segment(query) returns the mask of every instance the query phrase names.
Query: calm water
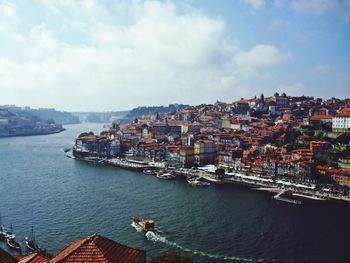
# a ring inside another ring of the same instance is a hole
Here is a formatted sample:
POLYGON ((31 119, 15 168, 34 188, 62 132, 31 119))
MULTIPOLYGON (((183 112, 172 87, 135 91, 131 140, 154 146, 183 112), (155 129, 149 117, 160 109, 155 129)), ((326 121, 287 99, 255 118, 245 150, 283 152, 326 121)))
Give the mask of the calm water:
MULTIPOLYGON (((96 232, 121 243, 146 250, 149 257, 171 248, 175 248, 195 252, 195 262, 239 262, 250 259, 254 262, 262 261, 270 262, 278 260, 282 262, 350 262, 350 205, 326 204, 314 202, 305 202, 299 206, 272 200, 269 194, 231 186, 214 186, 207 188, 195 188, 182 181, 164 181, 145 175, 116 168, 90 164, 70 159, 64 156, 62 149, 72 146, 73 140, 79 133, 90 130, 101 131, 103 125, 97 124, 66 125, 67 131, 58 134, 43 136, 0 138, 0 208, 3 225, 8 226, 12 223, 19 241, 30 233, 30 226, 34 225, 37 238, 41 246, 53 254, 62 249, 70 242, 96 232), (158 227, 164 231, 160 236, 154 237, 155 241, 149 240, 130 226, 130 218, 133 214, 155 219, 158 227)), ((1 242, 0 247, 6 248, 5 244, 1 242)))

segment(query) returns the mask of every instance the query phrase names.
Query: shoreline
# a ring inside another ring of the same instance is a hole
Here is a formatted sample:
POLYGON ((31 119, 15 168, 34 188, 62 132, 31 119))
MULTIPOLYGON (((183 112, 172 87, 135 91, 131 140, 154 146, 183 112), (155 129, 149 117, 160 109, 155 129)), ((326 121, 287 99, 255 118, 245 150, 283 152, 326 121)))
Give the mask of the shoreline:
MULTIPOLYGON (((350 203, 350 196, 337 196, 332 194, 328 194, 317 192, 310 192, 313 190, 296 189, 289 187, 280 187, 275 184, 277 183, 271 183, 254 181, 250 181, 246 179, 232 177, 220 178, 210 173, 199 170, 194 170, 197 172, 193 172, 193 169, 188 169, 182 168, 179 170, 172 171, 178 176, 184 177, 186 179, 188 175, 193 175, 204 178, 204 180, 214 184, 221 185, 233 185, 242 186, 251 190, 263 191, 273 193, 277 195, 282 192, 288 192, 286 195, 290 197, 294 197, 316 201, 339 201, 343 202, 350 203)), ((131 170, 142 173, 142 170, 151 167, 155 168, 156 167, 148 164, 140 164, 134 163, 130 160, 122 158, 102 159, 97 157, 93 157, 94 160, 87 158, 74 157, 73 159, 89 162, 97 163, 101 164, 105 164, 117 167, 128 170, 131 170)), ((163 167, 157 167, 160 169, 167 169, 163 167)))
POLYGON ((33 136, 48 135, 60 133, 66 130, 65 128, 61 128, 61 129, 50 132, 34 133, 21 134, 5 135, 0 135, 0 138, 4 138, 17 137, 22 137, 33 136))

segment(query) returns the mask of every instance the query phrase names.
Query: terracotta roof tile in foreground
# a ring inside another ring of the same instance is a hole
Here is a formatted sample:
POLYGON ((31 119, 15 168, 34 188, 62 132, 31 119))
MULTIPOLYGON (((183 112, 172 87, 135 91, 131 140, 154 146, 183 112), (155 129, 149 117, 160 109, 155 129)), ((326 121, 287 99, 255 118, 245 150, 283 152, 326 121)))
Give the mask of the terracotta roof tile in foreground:
POLYGON ((38 252, 34 252, 36 253, 32 253, 24 257, 19 260, 19 263, 44 263, 48 262, 49 258, 42 254, 38 252))
POLYGON ((18 261, 17 259, 10 254, 4 250, 0 248, 0 262, 3 263, 17 263, 18 261))
POLYGON ((51 263, 61 263, 65 262, 84 263, 137 263, 145 262, 145 257, 146 255, 144 251, 128 247, 124 245, 115 242, 107 238, 97 235, 93 235, 77 241, 73 243, 57 254, 54 258, 49 261, 51 263))

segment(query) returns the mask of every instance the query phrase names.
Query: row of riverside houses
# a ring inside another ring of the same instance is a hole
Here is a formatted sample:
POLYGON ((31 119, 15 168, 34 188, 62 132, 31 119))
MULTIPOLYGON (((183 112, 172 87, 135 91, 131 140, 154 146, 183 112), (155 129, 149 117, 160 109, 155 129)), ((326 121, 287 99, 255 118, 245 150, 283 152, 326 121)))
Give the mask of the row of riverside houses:
POLYGON ((120 244, 100 235, 95 234, 74 242, 66 247, 56 255, 52 257, 48 256, 40 251, 31 253, 26 255, 12 255, 0 248, 0 262, 3 263, 79 263, 126 263, 124 262, 133 263, 146 263, 146 252, 138 249, 128 247, 120 244))
MULTIPOLYGON (((317 181, 319 175, 325 176, 334 183, 349 187, 348 175, 345 169, 336 165, 328 166, 327 173, 317 167, 325 166, 316 159, 334 150, 335 146, 333 141, 325 135, 331 133, 334 138, 342 134, 346 134, 350 126, 350 99, 334 99, 324 100, 317 98, 302 96, 290 96, 276 93, 268 98, 263 95, 249 99, 241 99, 232 103, 219 102, 187 107, 172 113, 147 115, 136 118, 132 123, 123 125, 113 124, 111 129, 103 132, 100 136, 92 135, 81 137, 76 140, 75 150, 77 155, 92 155, 110 157, 119 156, 126 152, 131 152, 133 156, 147 159, 151 161, 164 161, 174 166, 185 167, 200 166, 208 164, 215 164, 249 173, 260 174, 264 176, 278 177, 287 177, 293 180, 308 181, 317 181)), ((348 150, 349 142, 341 146, 348 150)))

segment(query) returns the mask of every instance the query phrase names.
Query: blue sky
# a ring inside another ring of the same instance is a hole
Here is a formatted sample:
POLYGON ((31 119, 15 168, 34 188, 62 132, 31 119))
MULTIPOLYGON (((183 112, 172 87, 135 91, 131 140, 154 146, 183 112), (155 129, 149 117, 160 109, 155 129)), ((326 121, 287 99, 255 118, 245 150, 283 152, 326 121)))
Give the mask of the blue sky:
POLYGON ((311 95, 317 97, 350 97, 350 0, 196 0, 170 1, 55 0, 41 0, 23 1, 0 0, 0 104, 28 105, 34 107, 54 107, 61 110, 78 111, 100 111, 129 109, 141 105, 163 105, 171 103, 186 103, 190 104, 211 103, 218 99, 229 102, 245 97, 252 97, 261 93, 269 95, 277 91, 293 95, 311 95))

